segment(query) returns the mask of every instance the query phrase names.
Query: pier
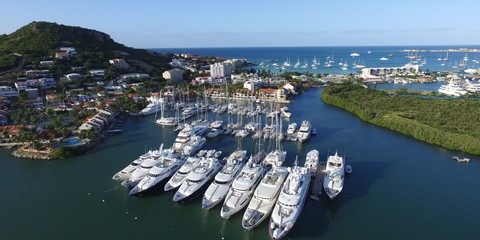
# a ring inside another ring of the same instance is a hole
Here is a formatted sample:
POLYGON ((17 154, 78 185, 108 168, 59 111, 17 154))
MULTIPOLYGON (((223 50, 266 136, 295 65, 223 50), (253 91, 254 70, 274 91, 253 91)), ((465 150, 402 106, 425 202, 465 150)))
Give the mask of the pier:
POLYGON ((318 201, 320 200, 320 196, 322 192, 323 188, 323 182, 324 176, 325 164, 322 162, 319 163, 317 170, 312 177, 314 178, 314 180, 311 190, 310 198, 318 201))

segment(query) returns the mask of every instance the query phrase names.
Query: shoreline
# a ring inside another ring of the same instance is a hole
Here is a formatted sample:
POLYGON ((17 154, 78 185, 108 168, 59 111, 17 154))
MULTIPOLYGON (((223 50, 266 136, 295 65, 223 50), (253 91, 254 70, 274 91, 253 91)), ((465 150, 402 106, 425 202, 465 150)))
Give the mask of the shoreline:
MULTIPOLYGON (((442 129, 421 122, 416 120, 414 113, 388 111, 386 110, 373 108, 366 103, 361 106, 352 103, 359 99, 346 99, 345 95, 348 95, 355 91, 378 91, 376 90, 366 90, 362 88, 348 87, 338 85, 340 89, 336 91, 333 86, 327 89, 321 94, 321 98, 325 103, 345 110, 355 115, 364 121, 411 137, 415 139, 451 150, 458 151, 475 155, 480 155, 480 139, 474 137, 463 133, 455 132, 448 132, 442 129), (342 92, 343 97, 335 94, 342 92), (414 117, 409 116, 405 116, 406 113, 410 114, 414 117)), ((377 99, 384 95, 375 93, 368 96, 377 99)), ((386 101, 382 101, 386 104, 386 101)))

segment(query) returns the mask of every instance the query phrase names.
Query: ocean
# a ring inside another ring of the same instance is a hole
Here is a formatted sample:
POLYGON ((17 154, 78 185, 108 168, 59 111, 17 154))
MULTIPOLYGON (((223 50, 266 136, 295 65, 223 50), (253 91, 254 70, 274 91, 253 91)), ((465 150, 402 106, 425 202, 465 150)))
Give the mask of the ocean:
POLYGON ((408 63, 419 64, 423 61, 427 63, 420 68, 423 70, 437 71, 440 70, 457 70, 469 68, 479 68, 479 64, 472 60, 480 60, 480 52, 473 52, 467 53, 468 60, 465 66, 458 66, 463 59, 467 55, 463 52, 449 52, 448 57, 449 61, 438 61, 439 58, 443 59, 447 57, 445 52, 420 52, 416 54, 403 51, 408 49, 427 50, 441 50, 465 48, 476 49, 480 49, 480 46, 384 46, 380 47, 352 46, 350 47, 256 47, 234 48, 156 48, 152 50, 162 53, 181 53, 196 54, 202 56, 212 56, 226 58, 246 59, 257 64, 263 63, 265 71, 280 72, 280 69, 276 69, 273 65, 275 62, 280 68, 285 61, 289 60, 291 66, 285 70, 289 71, 308 72, 312 73, 345 74, 354 73, 360 70, 352 68, 354 63, 361 63, 368 67, 397 67, 402 66, 408 63), (324 63, 328 60, 334 60, 331 68, 324 68, 324 63), (349 64, 348 71, 341 70, 340 62, 349 64), (320 64, 313 70, 311 66, 315 57, 320 64), (419 56, 416 63, 407 58, 409 56, 419 56), (353 52, 360 55, 357 57, 352 57, 353 52), (307 62, 308 68, 302 68, 302 66, 307 62), (298 60, 300 67, 294 68, 298 60), (389 58, 385 61, 380 60, 382 57, 389 58))
MULTIPOLYGON (((286 239, 477 239, 480 234, 477 217, 480 210, 479 156, 474 156, 428 144, 362 121, 352 114, 325 104, 320 99, 321 89, 311 89, 295 97, 295 101, 288 105, 293 117, 282 125, 286 129, 288 123, 309 120, 318 133, 306 143, 286 142, 282 146, 288 152, 285 166, 291 166, 298 155, 300 165, 304 163, 306 152, 316 148, 320 153, 320 161, 326 161, 328 155, 339 152, 353 168, 353 173, 345 178, 344 190, 332 201, 323 193, 319 202, 308 198, 301 216, 286 239), (452 160, 452 156, 469 157, 470 163, 462 164, 452 160)), ((0 239, 38 239, 245 239, 268 239, 268 223, 264 222, 252 231, 244 230, 241 225, 242 210, 227 221, 220 217, 220 206, 208 211, 201 210, 201 197, 182 205, 172 202, 173 193, 165 193, 159 190, 142 197, 128 196, 128 190, 112 179, 113 175, 149 149, 157 148, 162 143, 167 147, 172 145, 176 135, 171 128, 155 126, 153 115, 145 117, 130 117, 124 125, 122 133, 108 137, 92 150, 83 155, 66 160, 40 161, 12 158, 9 149, 0 149, 0 180, 3 184, 0 197, 0 239)), ((213 49, 211 53, 204 49, 197 51, 206 51, 201 55, 217 55, 225 57, 243 57, 251 58, 260 52, 258 59, 293 57, 293 47, 283 53, 273 49, 249 51, 213 49), (277 52, 277 57, 264 52, 277 52)), ((224 157, 237 148, 238 143, 233 136, 220 136, 207 142, 203 148, 222 150, 224 157)), ((250 137, 242 141, 242 147, 251 154, 256 147, 250 137)), ((435 84, 406 84, 407 88, 418 89, 435 89, 435 84)), ((342 52, 349 54, 354 51, 363 54, 360 48, 348 48, 342 52)), ((228 118, 211 114, 209 119, 228 118)), ((383 48, 370 48, 373 54, 383 48)), ((271 144, 263 143, 264 148, 271 149, 271 144)), ((302 47, 297 52, 311 52, 302 47)))

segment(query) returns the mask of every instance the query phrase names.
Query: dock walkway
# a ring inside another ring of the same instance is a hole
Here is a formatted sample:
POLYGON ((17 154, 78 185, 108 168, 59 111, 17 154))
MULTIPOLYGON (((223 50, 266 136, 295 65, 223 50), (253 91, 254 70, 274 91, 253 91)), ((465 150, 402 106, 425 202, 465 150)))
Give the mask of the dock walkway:
POLYGON ((315 200, 320 200, 320 198, 319 198, 321 194, 323 189, 323 185, 324 173, 325 166, 323 162, 320 162, 320 163, 315 174, 313 175, 314 179, 313 185, 311 189, 311 193, 310 198, 314 199, 315 200))

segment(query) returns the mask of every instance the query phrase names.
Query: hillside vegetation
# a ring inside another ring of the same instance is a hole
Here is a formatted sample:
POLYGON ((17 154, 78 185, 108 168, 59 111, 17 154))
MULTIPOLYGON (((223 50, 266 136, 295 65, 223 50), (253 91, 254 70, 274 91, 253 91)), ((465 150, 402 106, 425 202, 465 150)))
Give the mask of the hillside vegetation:
POLYGON ((70 63, 88 67, 104 67, 108 66, 108 60, 117 57, 132 60, 132 64, 140 62, 145 68, 145 64, 152 66, 151 70, 158 72, 168 69, 168 57, 151 51, 127 47, 114 41, 109 35, 95 30, 63 25, 47 22, 32 22, 11 34, 0 36, 0 70, 7 70, 14 67, 19 57, 14 54, 27 56, 24 65, 33 64, 41 60, 52 60, 56 51, 61 47, 75 47, 79 55, 70 63))
POLYGON ((324 102, 344 109, 355 114, 365 121, 408 135, 425 142, 442 146, 449 149, 462 151, 473 154, 480 155, 480 102, 466 99, 444 99, 424 98, 417 96, 399 96, 386 94, 386 92, 372 89, 364 88, 356 84, 347 83, 339 85, 331 85, 324 90, 321 97, 324 102))

